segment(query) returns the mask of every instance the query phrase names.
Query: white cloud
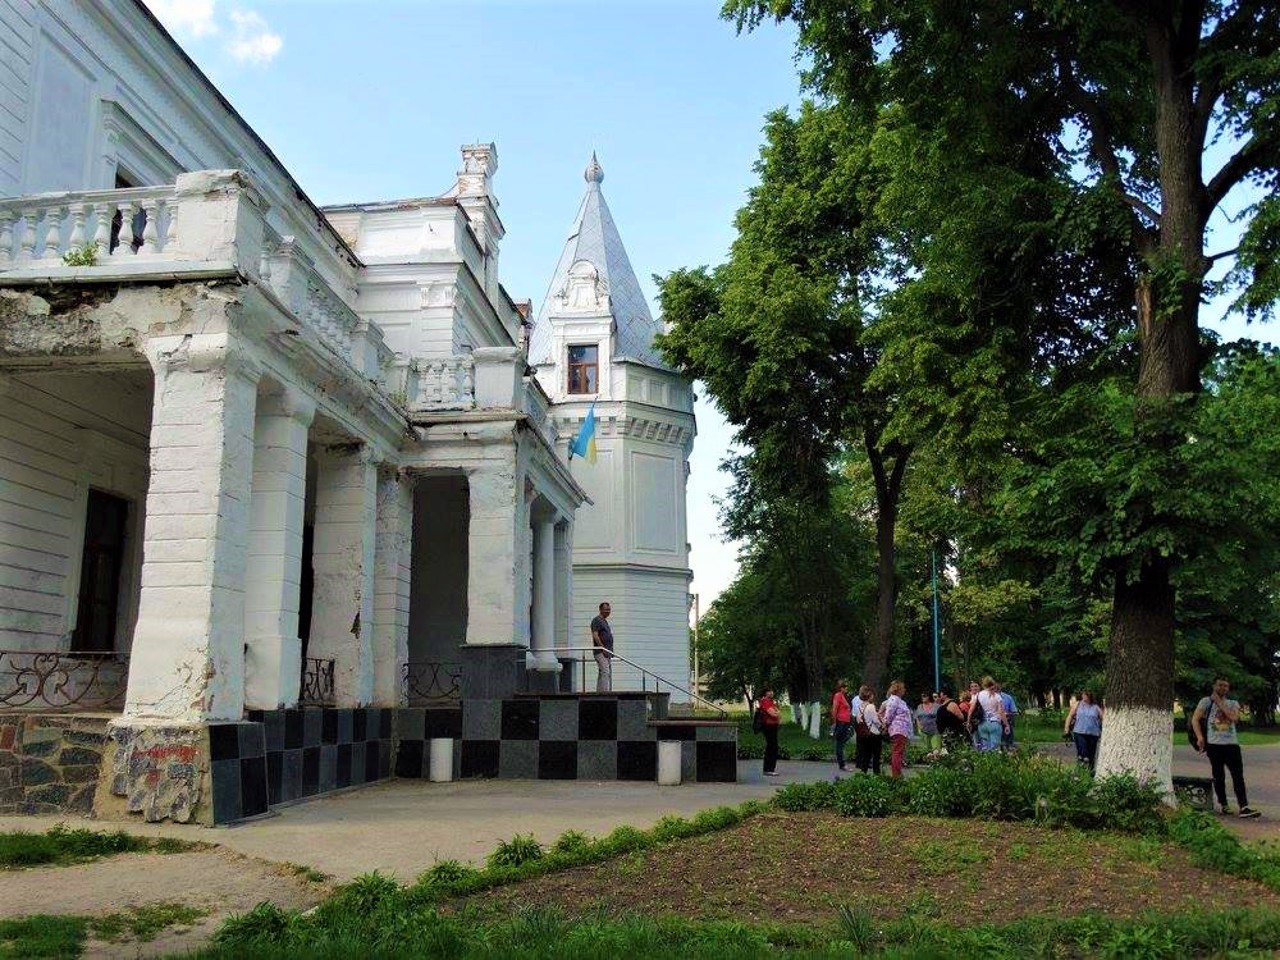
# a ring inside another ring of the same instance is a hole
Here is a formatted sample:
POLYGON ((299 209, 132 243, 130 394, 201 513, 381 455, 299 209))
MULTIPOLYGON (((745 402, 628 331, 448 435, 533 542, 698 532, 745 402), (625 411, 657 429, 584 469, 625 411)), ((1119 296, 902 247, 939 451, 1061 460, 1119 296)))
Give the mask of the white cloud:
POLYGON ((272 32, 264 18, 256 12, 239 10, 233 10, 229 16, 235 33, 225 48, 238 61, 263 65, 268 63, 282 50, 283 42, 279 34, 272 32))
POLYGON ((219 28, 215 20, 215 0, 147 0, 147 4, 153 13, 172 33, 197 37, 201 37, 218 33, 219 28))

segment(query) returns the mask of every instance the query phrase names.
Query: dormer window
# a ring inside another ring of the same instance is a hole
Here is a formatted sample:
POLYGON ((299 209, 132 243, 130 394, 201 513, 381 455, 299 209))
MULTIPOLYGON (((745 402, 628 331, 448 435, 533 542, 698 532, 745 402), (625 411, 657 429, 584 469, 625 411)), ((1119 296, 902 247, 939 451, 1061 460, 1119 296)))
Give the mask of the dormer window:
POLYGON ((567 393, 572 394, 594 394, 598 392, 598 345, 573 345, 568 347, 568 382, 567 393))

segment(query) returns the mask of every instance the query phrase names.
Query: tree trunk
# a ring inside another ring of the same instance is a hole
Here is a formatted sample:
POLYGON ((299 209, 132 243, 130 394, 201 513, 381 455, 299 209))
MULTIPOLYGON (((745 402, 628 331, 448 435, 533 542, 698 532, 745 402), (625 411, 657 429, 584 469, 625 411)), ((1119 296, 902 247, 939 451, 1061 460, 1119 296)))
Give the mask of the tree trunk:
MULTIPOLYGON (((1197 316, 1205 277, 1210 265, 1204 255, 1204 236, 1210 204, 1202 176, 1203 130, 1196 108, 1194 61, 1200 37, 1200 19, 1183 10, 1184 23, 1174 23, 1165 12, 1152 12, 1145 28, 1155 99, 1155 135, 1161 193, 1158 229, 1134 231, 1145 266, 1137 286, 1139 339, 1138 428, 1143 441, 1172 459, 1186 434, 1162 418, 1173 397, 1199 393, 1203 354, 1197 316)), ((1148 552, 1132 581, 1119 572, 1115 588, 1107 675, 1106 714, 1097 767, 1099 776, 1129 771, 1142 780, 1159 784, 1171 798, 1175 602, 1170 558, 1148 552)))
POLYGON ((865 652, 862 682, 874 688, 878 695, 882 693, 895 631, 896 589, 896 523, 900 490, 909 452, 907 448, 895 448, 892 468, 886 471, 885 453, 880 450, 872 434, 867 433, 865 444, 875 483, 877 504, 876 535, 878 566, 877 617, 873 635, 865 652))

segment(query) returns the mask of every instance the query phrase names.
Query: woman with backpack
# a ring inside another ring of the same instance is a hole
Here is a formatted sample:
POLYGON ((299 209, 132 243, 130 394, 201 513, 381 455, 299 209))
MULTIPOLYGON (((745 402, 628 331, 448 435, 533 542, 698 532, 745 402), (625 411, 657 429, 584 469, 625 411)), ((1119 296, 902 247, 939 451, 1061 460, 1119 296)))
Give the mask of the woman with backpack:
POLYGON ((770 687, 766 687, 759 702, 757 720, 765 741, 763 764, 763 772, 765 776, 773 777, 777 776, 776 767, 778 756, 778 734, 780 719, 780 712, 774 699, 774 690, 770 687))
POLYGON ((869 686, 864 685, 859 689, 860 711, 855 717, 856 747, 856 756, 855 763, 858 770, 864 773, 870 768, 874 773, 879 774, 883 741, 881 734, 882 729, 875 702, 875 690, 869 686))
POLYGON ((969 717, 969 725, 976 735, 975 745, 981 750, 992 751, 1000 749, 1004 734, 1008 733, 1009 727, 1002 700, 993 678, 987 675, 982 681, 982 688, 973 699, 969 717))

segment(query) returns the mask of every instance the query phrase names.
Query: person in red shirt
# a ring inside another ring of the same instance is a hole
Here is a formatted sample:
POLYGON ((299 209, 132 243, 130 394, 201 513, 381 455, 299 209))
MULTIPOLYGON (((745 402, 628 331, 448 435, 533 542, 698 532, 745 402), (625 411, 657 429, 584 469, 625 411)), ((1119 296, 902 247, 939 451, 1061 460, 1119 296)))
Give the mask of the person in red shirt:
POLYGON ((848 685, 846 680, 840 679, 832 699, 831 710, 831 715, 833 722, 833 734, 835 741, 835 753, 838 770, 843 771, 847 769, 845 759, 844 748, 849 738, 852 718, 852 711, 848 696, 848 685))
POLYGON ((765 776, 777 776, 776 767, 778 756, 778 732, 780 721, 780 712, 774 699, 774 690, 767 686, 759 703, 759 708, 763 715, 763 733, 765 740, 765 747, 763 765, 763 772, 765 776))

